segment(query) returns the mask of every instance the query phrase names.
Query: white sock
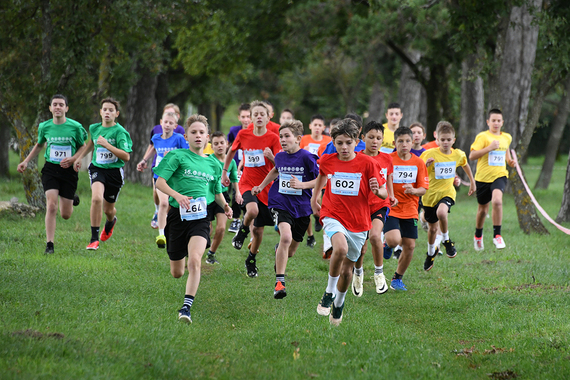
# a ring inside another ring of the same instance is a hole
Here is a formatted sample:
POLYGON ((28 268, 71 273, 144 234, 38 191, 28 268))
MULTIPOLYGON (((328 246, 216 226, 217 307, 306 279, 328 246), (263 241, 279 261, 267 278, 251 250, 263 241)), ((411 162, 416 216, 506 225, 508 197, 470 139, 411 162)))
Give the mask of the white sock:
POLYGON ((155 213, 158 213, 159 209, 159 205, 155 204, 155 213))
POLYGON ((327 287, 325 291, 327 293, 333 293, 333 295, 336 291, 336 286, 338 282, 340 276, 334 277, 330 276, 330 273, 328 277, 328 282, 327 287))
POLYGON ((439 233, 436 237, 434 244, 434 245, 439 247, 441 243, 442 239, 442 235, 440 234, 439 233))
POLYGON ((339 307, 343 305, 345 297, 347 293, 348 292, 341 292, 343 293, 337 291, 336 297, 334 301, 334 305, 335 307, 339 307))
POLYGON ((330 247, 331 249, 332 245, 331 241, 329 237, 326 233, 323 233, 323 251, 326 252, 330 247))
POLYGON ((402 251, 402 249, 403 251, 402 246, 398 245, 394 248, 394 251, 398 251, 398 250, 402 251))
POLYGON ((159 229, 159 235, 164 235, 164 229, 159 229))
POLYGON ((449 231, 448 231, 444 233, 442 233, 442 241, 446 241, 449 240, 449 231))
POLYGON ((379 266, 376 266, 375 264, 375 270, 374 274, 376 275, 384 273, 383 272, 383 265, 379 266))
POLYGON ((355 266, 354 273, 355 275, 362 276, 363 274, 363 267, 359 268, 356 268, 355 266))
POLYGON ((428 242, 428 255, 430 256, 434 256, 435 254, 435 244, 429 244, 428 242))

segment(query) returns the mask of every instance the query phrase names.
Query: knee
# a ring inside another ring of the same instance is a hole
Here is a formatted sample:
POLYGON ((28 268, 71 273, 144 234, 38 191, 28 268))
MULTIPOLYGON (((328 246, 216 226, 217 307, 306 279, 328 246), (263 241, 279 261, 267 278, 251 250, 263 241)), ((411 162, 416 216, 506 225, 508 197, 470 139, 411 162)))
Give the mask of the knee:
POLYGON ((253 237, 258 238, 262 238, 263 234, 263 227, 254 227, 252 231, 252 233, 253 237))
POLYGON ((171 268, 171 273, 174 278, 179 278, 183 276, 184 274, 184 267, 180 268, 182 269, 176 268, 171 268))
POLYGON ((191 272, 195 272, 200 270, 201 268, 201 259, 196 258, 198 257, 188 258, 188 271, 191 272))
POLYGON ((439 220, 446 220, 447 216, 447 210, 438 210, 436 214, 439 220))
POLYGON ((433 234, 437 234, 438 230, 438 227, 436 223, 429 223, 428 226, 428 231, 433 234))
POLYGON ((502 199, 501 197, 497 197, 497 198, 492 199, 492 206, 493 208, 502 207, 502 199))
MULTIPOLYGON (((381 234, 379 233, 371 233, 369 237, 370 243, 374 246, 381 246, 382 244, 381 234)), ((363 247, 364 251, 366 251, 366 249, 364 247, 368 246, 365 244, 363 247)))
POLYGON ((215 235, 219 236, 223 236, 225 232, 225 226, 223 225, 217 225, 215 231, 215 235))
POLYGON ((60 211, 60 214, 63 219, 66 220, 70 219, 73 210, 71 209, 71 210, 67 211, 69 210, 60 211))
POLYGON ((53 214, 57 213, 57 202, 48 201, 46 205, 46 209, 47 213, 53 214))
POLYGON ((280 239, 280 243, 278 244, 285 246, 285 247, 289 247, 291 245, 292 241, 292 236, 288 234, 281 234, 280 239))
POLYGON ((103 198, 99 196, 93 195, 91 201, 92 205, 99 207, 101 207, 103 200, 103 198))
POLYGON ((409 239, 411 240, 404 243, 402 243, 403 248, 405 248, 408 252, 412 253, 415 248, 415 240, 411 239, 409 239))

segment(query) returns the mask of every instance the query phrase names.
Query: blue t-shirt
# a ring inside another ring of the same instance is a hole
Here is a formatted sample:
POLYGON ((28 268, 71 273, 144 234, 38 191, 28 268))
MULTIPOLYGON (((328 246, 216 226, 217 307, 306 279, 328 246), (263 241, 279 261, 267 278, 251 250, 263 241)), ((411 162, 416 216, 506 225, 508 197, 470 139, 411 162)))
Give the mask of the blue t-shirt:
MULTIPOLYGON (((162 131, 160 134, 156 134, 151 138, 151 142, 154 146, 157 153, 155 156, 156 167, 164 157, 167 152, 177 149, 189 149, 188 143, 184 137, 180 134, 175 132, 167 139, 162 139, 162 131)), ((158 178, 158 174, 154 174, 154 178, 158 178)))
MULTIPOLYGON (((324 151, 323 151, 322 155, 329 154, 337 153, 336 147, 334 146, 333 141, 332 141, 327 144, 327 145, 324 151)), ((363 151, 366 148, 365 143, 363 140, 359 140, 359 142, 355 147, 354 151, 357 152, 363 151)))
MULTIPOLYGON (((232 126, 227 136, 228 143, 231 147, 231 145, 234 141, 236 139, 237 135, 242 129, 242 125, 237 125, 239 126, 232 126)), ((237 167, 239 164, 243 157, 243 153, 241 149, 239 149, 235 154, 233 159, 236 163, 237 167)))
MULTIPOLYGON (((163 132, 161 124, 157 125, 152 129, 150 137, 151 137, 151 143, 152 141, 152 137, 157 134, 163 135, 162 134, 163 132)), ((178 125, 177 126, 173 132, 180 134, 184 137, 185 132, 184 128, 182 126, 178 125)), ((156 162, 157 157, 155 154, 151 168, 153 168, 157 165, 156 162)))
POLYGON ((317 156, 304 149, 301 149, 295 153, 291 154, 284 152, 280 152, 275 157, 275 166, 279 173, 279 177, 272 185, 269 191, 269 195, 268 208, 273 208, 289 212, 293 218, 298 218, 308 216, 312 214, 310 202, 312 191, 311 189, 297 190, 291 188, 289 182, 291 174, 303 182, 308 182, 318 177, 319 171, 317 164, 317 156))

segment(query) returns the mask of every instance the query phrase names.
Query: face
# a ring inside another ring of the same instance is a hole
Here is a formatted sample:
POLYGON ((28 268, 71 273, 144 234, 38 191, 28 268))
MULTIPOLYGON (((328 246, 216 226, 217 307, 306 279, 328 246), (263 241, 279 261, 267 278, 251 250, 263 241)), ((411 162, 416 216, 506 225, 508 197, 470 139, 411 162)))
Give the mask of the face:
POLYGON ((407 154, 409 153, 412 146, 412 136, 407 134, 405 134, 397 137, 395 141, 395 146, 399 154, 407 154))
POLYGON ((366 145, 366 149, 370 151, 377 152, 382 144, 383 140, 383 134, 380 130, 370 129, 372 130, 368 131, 364 137, 364 141, 366 145))
POLYGON ((281 146, 284 151, 290 151, 294 149, 295 147, 299 145, 301 138, 301 136, 295 136, 292 131, 288 128, 284 128, 279 131, 280 142, 281 146))
POLYGON ((449 151, 452 147, 455 142, 455 134, 453 133, 440 133, 437 138, 437 142, 439 147, 443 149, 445 151, 449 151))
POLYGON ((113 103, 105 102, 102 106, 100 113, 101 117, 104 122, 114 122, 114 121, 119 114, 119 111, 117 111, 114 104, 113 103))
POLYGON ((323 131, 324 131, 325 127, 324 121, 320 119, 314 119, 309 125, 309 129, 317 135, 322 135, 323 131))
POLYGON ((239 116, 238 118, 242 126, 242 128, 246 128, 251 122, 251 115, 249 110, 242 110, 241 112, 240 110, 239 116))
POLYGON ((403 114, 400 109, 397 108, 387 109, 386 115, 385 115, 387 119, 389 124, 394 125, 398 125, 403 115, 403 114))
POLYGON ((491 131, 495 133, 499 133, 503 125, 503 118, 501 114, 490 114, 489 119, 488 118, 487 123, 491 131))
POLYGON ((212 139, 212 143, 211 145, 213 150, 216 155, 222 155, 226 152, 227 148, 227 142, 225 138, 226 137, 220 136, 219 137, 215 137, 212 139))
POLYGON ((171 116, 163 115, 162 119, 160 120, 160 124, 162 127, 163 131, 167 134, 171 133, 176 127, 177 126, 177 122, 175 118, 171 116))
POLYGON ((284 113, 283 111, 280 117, 280 124, 282 125, 287 122, 289 122, 293 120, 293 115, 289 112, 285 111, 284 113))
POLYGON ((199 122, 194 122, 187 128, 185 133, 185 137, 191 147, 196 149, 205 147, 208 141, 209 136, 207 127, 203 123, 199 122))
POLYGON ((425 137, 423 129, 419 127, 415 127, 411 128, 413 134, 412 139, 414 144, 421 144, 421 143, 425 137))
POLYGON ((350 159, 354 154, 354 149, 356 146, 356 140, 346 135, 338 135, 334 140, 334 145, 341 159, 350 159))
POLYGON ((59 118, 64 117, 66 113, 68 110, 68 108, 64 99, 60 99, 56 98, 54 99, 53 99, 49 107, 49 109, 52 114, 54 118, 59 118))
POLYGON ((251 111, 251 115, 254 126, 258 127, 262 127, 266 126, 269 121, 269 117, 266 108, 265 108, 261 106, 255 106, 251 111))

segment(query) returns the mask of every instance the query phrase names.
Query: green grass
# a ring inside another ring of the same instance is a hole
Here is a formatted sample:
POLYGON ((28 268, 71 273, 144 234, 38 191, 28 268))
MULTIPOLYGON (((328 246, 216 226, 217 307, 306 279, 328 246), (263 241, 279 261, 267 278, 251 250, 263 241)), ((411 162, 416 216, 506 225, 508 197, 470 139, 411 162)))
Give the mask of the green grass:
MULTIPOLYGON (((58 218, 55 255, 44 256, 45 240, 43 213, 31 219, 0 215, 0 379, 55 378, 147 379, 238 378, 278 379, 400 378, 485 379, 524 378, 566 379, 570 373, 570 312, 568 250, 569 237, 548 224, 550 236, 524 235, 519 229, 512 197, 506 195, 503 233, 508 247, 500 252, 492 248, 490 220, 485 227, 486 251, 476 253, 472 247, 476 200, 467 197, 464 187, 450 216, 451 233, 459 252, 456 258, 438 257, 432 270, 426 274, 422 268, 426 247, 426 234, 420 230, 415 256, 404 278, 409 291, 402 293, 391 291, 379 296, 374 293, 370 253, 365 259, 365 292, 361 299, 348 294, 342 324, 335 329, 314 310, 326 284, 328 264, 320 258, 321 235, 317 234, 318 245, 313 250, 303 245, 288 265, 287 278, 288 297, 279 301, 271 297, 274 283, 272 249, 278 238, 268 227, 258 260, 259 278, 246 278, 244 267, 245 252, 232 249, 228 234, 219 251, 220 266, 203 265, 201 283, 192 312, 194 323, 189 326, 177 322, 177 311, 182 302, 186 278, 172 279, 166 254, 154 246, 155 231, 148 226, 153 209, 150 189, 127 182, 117 203, 118 221, 114 236, 97 251, 85 251, 89 238, 89 187, 86 173, 80 173, 79 193, 82 201, 68 222, 58 218)), ((535 194, 544 208, 555 218, 561 201, 565 171, 558 169, 548 190, 535 194)), ((12 180, 0 183, 1 200, 24 196, 15 169, 12 180)), ((526 169, 530 184, 534 185, 540 162, 532 159, 526 169)), ((385 262, 387 276, 395 271, 396 260, 385 262)), ((14 169, 17 157, 10 157, 14 169)))

